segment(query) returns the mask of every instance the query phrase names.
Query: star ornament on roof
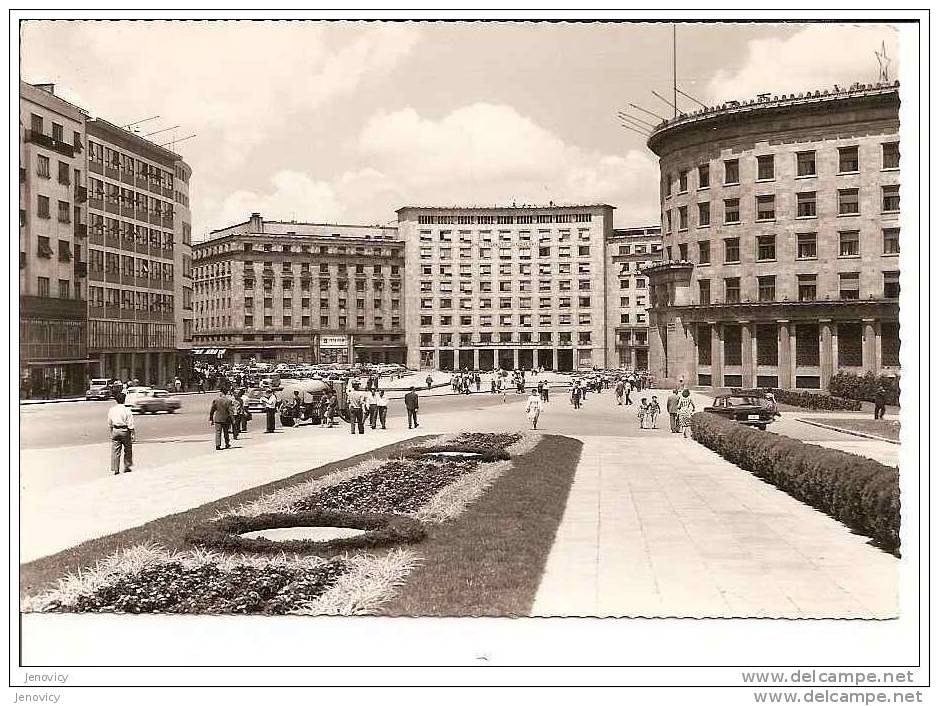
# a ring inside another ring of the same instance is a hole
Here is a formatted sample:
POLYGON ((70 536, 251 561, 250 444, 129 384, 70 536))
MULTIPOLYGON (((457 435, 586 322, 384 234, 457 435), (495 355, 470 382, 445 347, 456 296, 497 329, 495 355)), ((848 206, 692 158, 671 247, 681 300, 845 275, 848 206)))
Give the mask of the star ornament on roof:
POLYGON ((875 51, 875 55, 878 61, 879 67, 879 80, 884 83, 889 82, 889 78, 888 71, 891 60, 887 55, 885 46, 885 42, 882 41, 882 46, 879 52, 875 51))

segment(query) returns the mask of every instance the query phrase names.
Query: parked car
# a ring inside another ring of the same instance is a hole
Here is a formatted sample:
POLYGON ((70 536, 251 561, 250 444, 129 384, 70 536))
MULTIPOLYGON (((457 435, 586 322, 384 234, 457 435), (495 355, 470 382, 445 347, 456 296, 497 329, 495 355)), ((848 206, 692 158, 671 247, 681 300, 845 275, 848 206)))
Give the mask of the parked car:
POLYGON ((264 400, 269 393, 269 389, 263 389, 259 387, 254 387, 247 390, 244 397, 246 409, 251 413, 264 413, 265 409, 265 404, 264 400))
POLYGON ((86 391, 85 396, 85 400, 106 400, 112 398, 112 388, 111 390, 112 380, 109 378, 92 378, 89 387, 86 391))
POLYGON ((726 394, 715 397, 712 405, 705 408, 704 412, 710 412, 745 425, 752 426, 763 430, 779 416, 771 404, 770 400, 755 396, 726 394))
POLYGON ((154 414, 160 411, 165 411, 169 413, 174 413, 181 408, 181 404, 180 400, 174 397, 168 392, 164 390, 154 389, 149 396, 141 397, 137 402, 137 407, 141 413, 148 414, 154 414))
POLYGON ((279 391, 283 389, 281 382, 281 375, 276 373, 263 373, 258 376, 261 387, 267 387, 275 391, 279 391))
POLYGON ((134 412, 140 412, 139 401, 150 396, 153 391, 153 388, 148 386, 135 386, 133 387, 128 387, 125 397, 124 405, 134 412))

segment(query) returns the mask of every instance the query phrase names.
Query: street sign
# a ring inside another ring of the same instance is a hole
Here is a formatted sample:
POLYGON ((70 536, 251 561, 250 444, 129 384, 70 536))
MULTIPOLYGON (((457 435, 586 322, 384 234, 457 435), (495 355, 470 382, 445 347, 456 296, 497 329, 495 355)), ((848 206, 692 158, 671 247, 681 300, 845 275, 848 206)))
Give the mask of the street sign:
POLYGON ((320 348, 344 348, 348 347, 348 337, 344 335, 325 335, 320 337, 320 348))

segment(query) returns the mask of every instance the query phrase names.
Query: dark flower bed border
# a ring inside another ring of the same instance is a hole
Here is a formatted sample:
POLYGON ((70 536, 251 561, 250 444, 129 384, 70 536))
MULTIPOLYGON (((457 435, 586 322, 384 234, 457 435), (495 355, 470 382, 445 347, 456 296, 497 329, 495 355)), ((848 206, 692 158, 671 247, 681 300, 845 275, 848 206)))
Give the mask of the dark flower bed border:
POLYGON ((805 443, 788 437, 753 429, 709 413, 699 413, 692 416, 691 423, 694 439, 731 462, 803 502, 835 518, 856 532, 872 538, 877 546, 899 557, 900 495, 898 470, 870 459, 841 451, 805 443))
POLYGON ((269 513, 256 516, 230 516, 196 526, 186 535, 187 542, 213 549, 232 552, 274 553, 289 552, 304 554, 329 554, 342 550, 375 548, 401 543, 415 543, 424 539, 426 532, 420 522, 406 516, 341 512, 332 510, 318 509, 301 513, 269 513), (268 529, 315 526, 344 527, 366 530, 362 535, 325 541, 303 540, 272 541, 265 538, 254 539, 241 536, 243 533, 268 529))
POLYGON ((807 409, 833 411, 859 411, 863 408, 859 401, 835 396, 829 394, 774 388, 732 388, 732 393, 742 395, 761 395, 769 392, 773 394, 777 402, 807 409))

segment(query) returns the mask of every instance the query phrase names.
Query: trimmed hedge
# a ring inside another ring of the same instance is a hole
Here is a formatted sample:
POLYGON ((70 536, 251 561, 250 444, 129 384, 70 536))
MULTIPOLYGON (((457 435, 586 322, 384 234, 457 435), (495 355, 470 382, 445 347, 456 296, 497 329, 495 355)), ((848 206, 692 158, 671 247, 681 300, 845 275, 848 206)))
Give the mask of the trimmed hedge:
POLYGON ((900 381, 899 376, 885 375, 875 376, 871 371, 862 376, 853 373, 841 372, 831 378, 828 389, 830 394, 854 400, 861 400, 873 402, 878 389, 882 384, 885 388, 887 393, 887 404, 894 405, 899 405, 900 388, 900 381))
POLYGON ((732 388, 732 394, 753 395, 761 395, 771 391, 777 402, 794 406, 802 407, 807 409, 833 411, 860 411, 862 407, 859 401, 852 399, 846 399, 825 394, 775 388, 764 388, 748 389, 732 388))
POLYGON ((285 552, 327 554, 349 549, 370 549, 398 543, 414 543, 424 539, 426 533, 420 521, 401 515, 342 512, 323 508, 301 513, 269 513, 256 516, 230 516, 196 526, 185 536, 189 543, 223 551, 249 553, 276 553, 285 552), (254 539, 242 536, 243 533, 269 529, 308 526, 346 527, 367 530, 362 535, 325 541, 299 540, 273 541, 265 538, 254 539))
POLYGON ((731 462, 803 502, 835 518, 853 530, 871 538, 878 547, 899 556, 900 503, 898 470, 867 458, 802 442, 791 438, 749 428, 710 413, 696 413, 691 420, 693 438, 731 462))

